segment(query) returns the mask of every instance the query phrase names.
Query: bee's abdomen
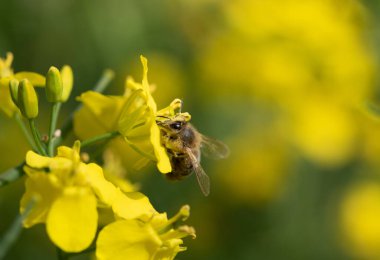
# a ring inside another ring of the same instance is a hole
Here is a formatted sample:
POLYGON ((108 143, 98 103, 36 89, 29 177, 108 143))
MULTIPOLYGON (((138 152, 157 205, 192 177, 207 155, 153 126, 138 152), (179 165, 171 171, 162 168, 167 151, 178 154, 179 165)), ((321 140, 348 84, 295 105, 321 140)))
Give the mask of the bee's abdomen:
POLYGON ((187 176, 191 174, 193 170, 193 166, 188 156, 178 157, 174 157, 174 155, 171 159, 172 172, 171 172, 167 174, 166 175, 167 178, 173 180, 180 180, 187 176))

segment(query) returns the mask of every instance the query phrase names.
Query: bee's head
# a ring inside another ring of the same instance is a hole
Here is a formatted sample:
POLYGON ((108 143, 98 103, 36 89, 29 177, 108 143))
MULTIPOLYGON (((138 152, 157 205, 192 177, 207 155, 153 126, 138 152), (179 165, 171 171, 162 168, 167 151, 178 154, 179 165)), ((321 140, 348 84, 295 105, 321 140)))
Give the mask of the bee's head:
POLYGON ((180 131, 186 123, 187 122, 181 121, 173 121, 168 124, 168 125, 172 130, 176 131, 180 131))
POLYGON ((184 127, 187 123, 186 121, 172 120, 166 120, 164 121, 158 121, 157 124, 162 130, 168 133, 177 133, 181 132, 184 127))
POLYGON ((164 131, 168 133, 178 133, 187 125, 188 121, 185 117, 178 115, 179 116, 169 117, 160 117, 164 119, 165 120, 156 120, 158 126, 164 131))

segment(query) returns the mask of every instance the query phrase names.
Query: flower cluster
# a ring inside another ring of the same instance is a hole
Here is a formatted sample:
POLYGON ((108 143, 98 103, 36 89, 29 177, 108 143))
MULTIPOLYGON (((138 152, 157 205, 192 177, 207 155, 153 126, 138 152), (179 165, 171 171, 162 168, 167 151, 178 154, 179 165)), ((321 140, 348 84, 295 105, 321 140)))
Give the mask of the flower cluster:
MULTIPOLYGON (((97 259, 173 259, 177 253, 185 250, 182 238, 189 236, 195 238, 195 230, 189 226, 177 223, 186 220, 190 213, 190 206, 183 206, 174 217, 168 218, 166 214, 157 212, 146 196, 137 191, 137 186, 125 179, 124 169, 118 155, 112 147, 116 145, 135 151, 138 156, 134 163, 142 166, 151 161, 155 162, 159 171, 164 174, 172 172, 170 159, 161 141, 161 133, 156 121, 163 116, 175 116, 182 102, 176 98, 168 107, 158 111, 147 76, 148 70, 147 59, 141 55, 143 74, 142 82, 138 83, 128 76, 125 86, 125 93, 120 96, 107 96, 95 91, 87 91, 77 98, 83 105, 74 115, 69 127, 57 128, 57 118, 62 104, 68 100, 73 86, 73 74, 70 66, 65 66, 60 70, 51 66, 45 77, 35 73, 27 72, 13 73, 11 66, 13 55, 8 53, 6 60, 0 59, 0 97, 1 109, 7 116, 17 118, 27 134, 25 123, 29 123, 31 135, 29 137, 32 150, 28 151, 22 169, 26 176, 26 189, 20 203, 20 211, 23 216, 23 226, 28 228, 40 223, 45 224, 47 233, 51 241, 64 253, 79 253, 94 247, 97 259), (36 85, 44 88, 47 99, 52 105, 49 133, 44 136, 39 132, 35 120, 39 114, 39 105, 36 85), (88 146, 101 141, 106 142, 108 148, 103 151, 103 168, 98 164, 94 154, 80 152, 88 146), (67 132, 72 130, 80 140, 75 141, 72 147, 61 144, 67 132)), ((189 120, 191 115, 182 112, 189 120)))

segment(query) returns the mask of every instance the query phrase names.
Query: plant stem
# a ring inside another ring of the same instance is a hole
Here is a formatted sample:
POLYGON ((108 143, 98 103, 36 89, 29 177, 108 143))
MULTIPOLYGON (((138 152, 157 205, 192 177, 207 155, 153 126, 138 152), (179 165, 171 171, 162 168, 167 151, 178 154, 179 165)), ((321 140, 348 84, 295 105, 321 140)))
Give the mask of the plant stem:
POLYGON ((56 126, 61 104, 60 102, 57 102, 52 105, 52 107, 51 116, 49 132, 48 147, 48 154, 51 158, 53 155, 54 147, 54 143, 53 136, 56 129, 56 126))
POLYGON ((112 70, 108 69, 104 70, 102 75, 98 82, 96 84, 93 90, 94 91, 96 92, 103 93, 112 79, 114 78, 114 73, 112 70))
POLYGON ((91 145, 100 141, 107 141, 119 135, 120 133, 117 131, 113 131, 115 132, 112 132, 96 136, 85 140, 81 142, 81 147, 83 147, 91 145))
POLYGON ((20 178, 24 175, 23 167, 25 164, 24 162, 19 165, 4 172, 0 175, 0 187, 4 186, 15 181, 20 178))
POLYGON ((33 137, 30 134, 30 133, 25 125, 23 120, 19 113, 15 113, 14 118, 16 122, 19 126, 27 140, 29 144, 32 148, 33 150, 37 151, 37 148, 35 144, 34 143, 33 137))
POLYGON ((47 156, 46 152, 43 146, 42 145, 37 128, 36 128, 34 119, 29 119, 29 123, 33 136, 35 143, 37 147, 37 151, 42 155, 47 156))
POLYGON ((3 259, 11 247, 16 241, 20 234, 22 230, 22 224, 23 220, 27 217, 30 212, 35 204, 35 200, 33 198, 27 205, 27 206, 23 214, 17 216, 17 217, 12 224, 3 237, 0 242, 0 259, 3 259))

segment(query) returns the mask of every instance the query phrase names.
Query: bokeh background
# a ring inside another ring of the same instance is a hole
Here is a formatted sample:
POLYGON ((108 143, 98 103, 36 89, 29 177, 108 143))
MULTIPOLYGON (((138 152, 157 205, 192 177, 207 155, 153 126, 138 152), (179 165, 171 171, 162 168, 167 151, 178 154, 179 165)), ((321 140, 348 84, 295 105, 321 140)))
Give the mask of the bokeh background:
MULTIPOLYGON (((379 104, 380 2, 376 0, 234 0, 230 1, 206 0, 91 0, 0 0, 0 56, 5 57, 7 51, 14 52, 14 71, 30 70, 44 74, 50 66, 72 65, 76 77, 72 100, 64 106, 61 121, 73 111, 77 104, 74 97, 92 88, 105 68, 112 68, 117 74, 106 94, 122 94, 126 75, 132 75, 137 79, 141 78, 140 53, 149 58, 149 80, 157 85, 155 97, 160 108, 176 97, 184 99, 184 109, 193 115, 192 121, 202 133, 224 141, 231 148, 231 157, 222 161, 201 160, 212 181, 211 196, 203 197, 193 176, 181 182, 169 183, 151 166, 140 172, 128 171, 129 178, 141 185, 141 191, 148 195, 157 209, 173 215, 182 204, 190 204, 193 212, 188 222, 196 227, 198 236, 196 240, 187 240, 188 251, 178 255, 178 259, 380 259, 380 120, 367 106, 379 104)), ((55 249, 46 236, 43 225, 25 230, 8 255, 8 259, 55 259, 55 249)), ((29 147, 14 121, 0 115, 0 171, 19 164, 29 147)), ((4 232, 18 213, 18 203, 24 189, 22 179, 0 190, 0 235, 4 232)), ((46 132, 47 107, 42 104, 39 125, 46 132)))

